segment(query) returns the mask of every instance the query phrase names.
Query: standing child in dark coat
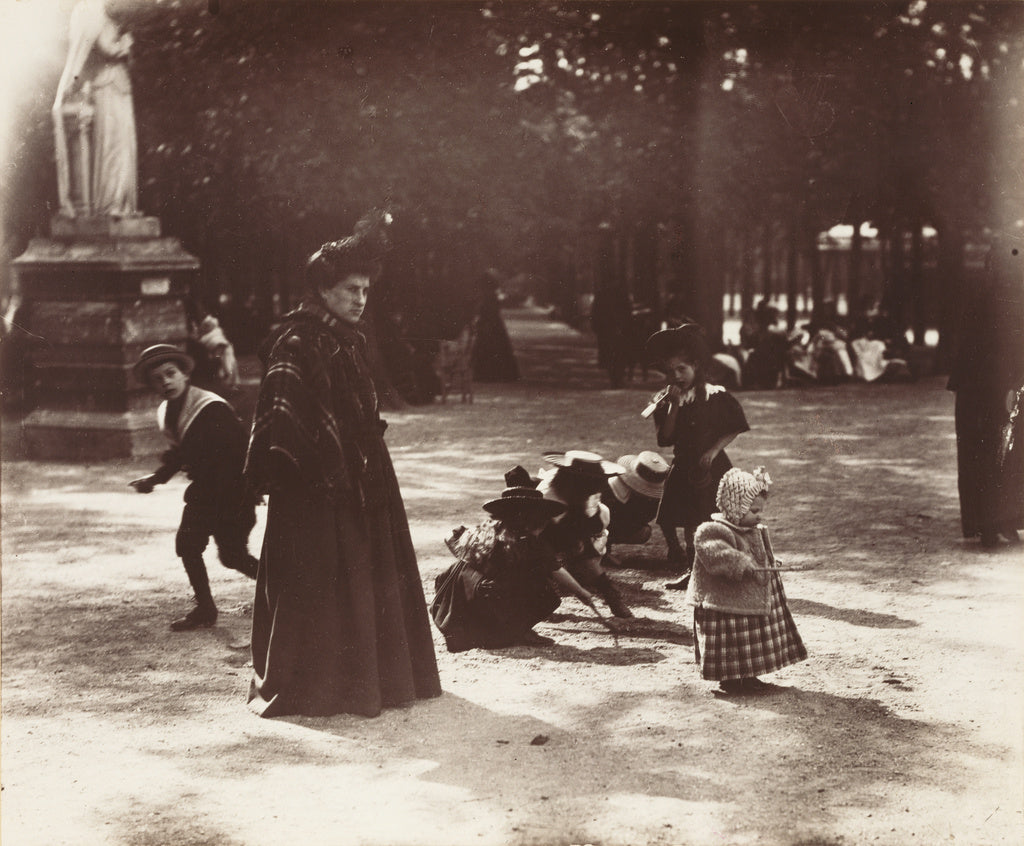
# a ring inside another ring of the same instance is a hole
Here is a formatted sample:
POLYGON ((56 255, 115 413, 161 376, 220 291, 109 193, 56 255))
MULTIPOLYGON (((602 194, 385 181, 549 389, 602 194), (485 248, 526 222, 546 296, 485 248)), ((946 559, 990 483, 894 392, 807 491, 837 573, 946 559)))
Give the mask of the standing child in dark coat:
POLYGON ((760 522, 772 481, 762 467, 750 473, 732 467, 723 477, 716 492, 719 511, 697 529, 695 566, 686 601, 694 607, 694 653, 703 679, 719 681, 722 691, 729 694, 757 694, 772 688, 756 677, 806 659, 808 654, 787 606, 785 593, 774 557, 767 527, 760 522))
POLYGON ((191 357, 172 345, 160 344, 145 349, 134 367, 135 377, 164 399, 156 413, 159 427, 172 446, 163 454, 161 466, 152 474, 129 483, 139 493, 151 493, 156 485, 168 482, 180 469, 186 472, 191 482, 184 494, 185 504, 176 537, 176 552, 181 558, 195 595, 196 607, 182 618, 170 623, 174 632, 213 626, 219 614, 212 598, 203 553, 212 535, 223 565, 255 579, 258 563, 247 549, 248 536, 255 523, 255 499, 247 494, 242 475, 248 435, 230 405, 220 396, 189 384, 194 363, 191 357))
POLYGON ((646 350, 649 359, 665 373, 668 384, 653 400, 643 416, 654 416, 658 446, 674 446, 674 458, 666 481, 657 519, 667 540, 669 562, 685 569, 683 578, 665 585, 671 589, 685 589, 693 563, 693 537, 697 526, 709 519, 715 507, 715 497, 719 480, 732 465, 724 449, 739 434, 750 429, 739 402, 722 387, 706 382, 706 365, 709 355, 703 329, 691 323, 654 333, 647 341, 646 350), (680 544, 675 531, 680 525, 684 530, 686 550, 680 544))

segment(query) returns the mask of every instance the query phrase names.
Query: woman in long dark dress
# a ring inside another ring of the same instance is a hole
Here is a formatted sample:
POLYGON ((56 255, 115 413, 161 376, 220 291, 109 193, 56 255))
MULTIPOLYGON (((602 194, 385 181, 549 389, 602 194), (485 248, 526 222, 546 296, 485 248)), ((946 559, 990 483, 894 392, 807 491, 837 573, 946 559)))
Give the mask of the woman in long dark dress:
POLYGON ((1010 419, 1011 408, 1024 384, 1024 309, 1022 305, 1023 256, 1009 245, 997 240, 991 249, 984 279, 972 287, 961 311, 961 318, 948 388, 955 392, 955 425, 957 445, 958 484, 962 533, 965 538, 979 537, 983 548, 997 548, 1001 536, 1012 543, 1019 542, 1018 530, 1024 527, 1024 470, 1020 457, 1023 446, 1018 435, 1009 454, 1001 453, 1004 428, 1010 419))
POLYGON ((509 382, 518 380, 520 376, 518 365, 507 329, 501 314, 501 306, 498 294, 498 281, 490 272, 478 279, 477 286, 479 300, 476 337, 472 353, 473 378, 481 382, 509 382))
POLYGON ((249 695, 250 705, 260 716, 354 714, 375 716, 385 707, 439 695, 441 691, 424 595, 403 503, 383 434, 384 430, 366 356, 366 341, 356 327, 362 314, 370 281, 379 272, 374 249, 367 239, 355 236, 322 246, 307 265, 308 297, 265 342, 262 352, 267 369, 260 389, 246 472, 256 491, 269 493, 269 510, 253 608, 252 651, 254 674, 249 695))

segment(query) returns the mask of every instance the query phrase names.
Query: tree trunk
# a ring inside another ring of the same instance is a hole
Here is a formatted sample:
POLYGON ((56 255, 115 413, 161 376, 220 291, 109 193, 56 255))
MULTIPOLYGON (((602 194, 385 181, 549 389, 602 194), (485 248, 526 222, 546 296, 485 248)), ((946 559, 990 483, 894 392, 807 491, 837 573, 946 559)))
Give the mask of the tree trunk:
POLYGON ((773 283, 774 269, 773 265, 774 259, 774 228, 771 222, 766 222, 762 228, 761 282, 761 292, 766 301, 770 301, 774 292, 773 283))
POLYGON ((863 238, 861 232, 863 222, 858 216, 854 219, 849 262, 849 271, 847 289, 848 314, 859 314, 862 310, 862 277, 863 255, 863 238))
POLYGON ((786 315, 787 327, 791 330, 795 327, 797 318, 797 301, 799 285, 798 275, 799 241, 799 222, 795 213, 789 227, 788 238, 786 283, 787 299, 787 306, 786 315))
POLYGON ((886 300, 887 310, 894 325, 902 335, 906 328, 906 279, 905 254, 903 232, 899 227, 895 227, 889 234, 888 240, 890 257, 889 264, 889 279, 886 300))
POLYGON ((910 309, 910 318, 912 334, 912 343, 916 345, 923 345, 925 341, 926 325, 924 303, 923 238, 921 220, 915 219, 913 226, 911 248, 911 264, 910 268, 908 297, 910 309))
POLYGON ((956 321, 958 281, 965 278, 965 245, 962 231, 956 225, 947 225, 939 229, 939 247, 937 273, 937 295, 939 299, 939 336, 935 359, 935 373, 948 373, 951 364, 953 351, 953 329, 956 321))
POLYGON ((823 304, 826 298, 821 254, 818 248, 817 232, 815 227, 805 222, 803 229, 811 278, 812 319, 817 320, 823 313, 823 304))

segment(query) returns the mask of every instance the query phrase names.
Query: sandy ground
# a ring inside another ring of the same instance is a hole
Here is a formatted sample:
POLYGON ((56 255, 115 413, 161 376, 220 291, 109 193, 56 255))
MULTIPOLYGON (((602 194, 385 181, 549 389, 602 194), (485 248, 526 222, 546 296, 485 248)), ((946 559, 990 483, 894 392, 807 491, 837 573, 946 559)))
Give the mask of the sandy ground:
MULTIPOLYGON (((951 397, 936 378, 908 386, 863 386, 740 393, 752 429, 729 449, 735 464, 767 464, 776 481, 769 511, 777 552, 786 563, 818 566, 786 576, 790 605, 812 657, 771 677, 778 692, 755 698, 722 698, 694 670, 689 612, 679 594, 662 590, 661 547, 619 547, 626 566, 615 572, 638 616, 616 643, 573 598, 537 629, 557 646, 448 654, 436 636, 444 696, 369 719, 348 716, 262 720, 246 711, 251 582, 209 561, 221 618, 214 630, 173 635, 167 622, 189 606, 187 582, 172 550, 183 479, 141 498, 124 485, 150 467, 148 462, 73 465, 24 462, 8 420, 3 471, 2 738, 0 813, 3 846, 350 844, 461 846, 465 844, 1022 844, 1022 706, 1024 558, 1018 548, 985 553, 959 538, 951 397)), ((514 313, 509 321, 527 378, 515 385, 478 385, 474 404, 448 403, 390 413, 388 438, 404 493, 429 599, 434 576, 450 563, 442 539, 453 526, 481 518, 480 503, 500 492, 502 472, 518 462, 536 471, 543 449, 591 448, 611 457, 653 446, 652 426, 637 415, 657 381, 652 377, 622 391, 607 390, 588 339, 533 315, 514 313)), ((251 542, 257 550, 264 513, 251 542)))

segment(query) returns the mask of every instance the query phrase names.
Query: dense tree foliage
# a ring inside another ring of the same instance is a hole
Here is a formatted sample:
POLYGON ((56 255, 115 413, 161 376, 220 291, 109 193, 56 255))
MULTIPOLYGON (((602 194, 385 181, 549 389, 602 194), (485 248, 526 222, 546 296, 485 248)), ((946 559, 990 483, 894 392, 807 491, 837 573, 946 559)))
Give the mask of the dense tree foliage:
MULTIPOLYGON (((1021 216, 1022 172, 1012 153, 1020 145, 1024 6, 1014 2, 684 3, 404 3, 167 0, 111 9, 137 39, 132 72, 140 137, 142 206, 202 259, 201 295, 211 309, 230 301, 235 333, 245 335, 244 313, 256 328, 293 300, 303 257, 323 241, 347 231, 366 207, 387 205, 394 211, 396 247, 389 260, 380 307, 401 314, 412 335, 451 336, 474 307, 477 277, 489 267, 539 278, 537 291, 572 319, 582 294, 622 281, 638 300, 655 305, 678 292, 690 313, 711 327, 722 320, 722 291, 810 293, 817 304, 836 292, 817 248, 820 233, 838 223, 873 222, 883 243, 882 284, 895 313, 918 333, 941 316, 964 272, 966 247, 994 228, 1011 229, 1021 216), (923 237, 927 226, 938 232, 934 263, 923 237)), ((48 123, 49 89, 24 100, 5 192, 6 252, 15 256, 31 233, 44 231, 54 195, 48 123)), ((852 254, 845 285, 853 296, 870 287, 852 254)))

